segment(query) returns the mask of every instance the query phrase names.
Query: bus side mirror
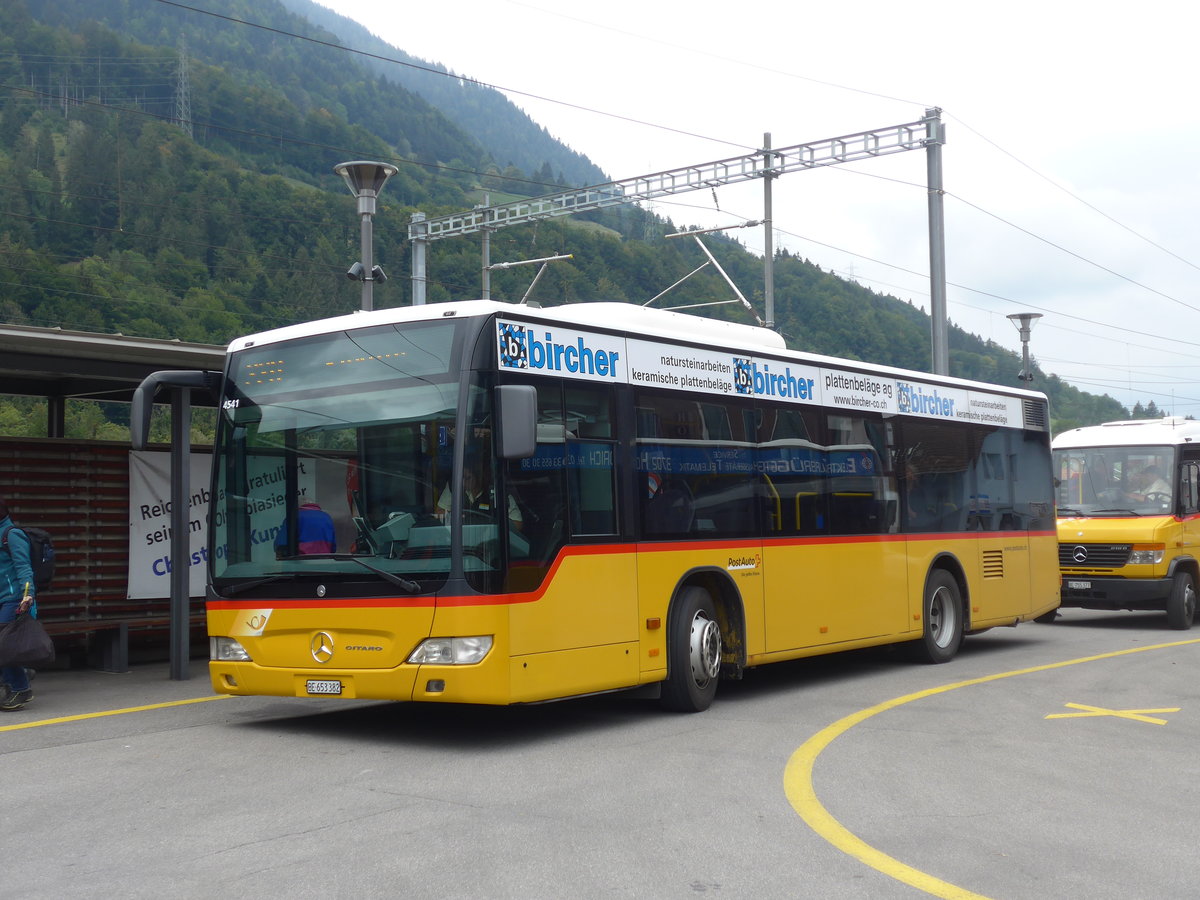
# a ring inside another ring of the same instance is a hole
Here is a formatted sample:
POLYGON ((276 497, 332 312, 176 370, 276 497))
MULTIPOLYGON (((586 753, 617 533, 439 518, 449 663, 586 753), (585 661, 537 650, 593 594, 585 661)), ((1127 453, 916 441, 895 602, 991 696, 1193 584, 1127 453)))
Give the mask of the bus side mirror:
POLYGON ((531 385, 500 385, 496 387, 497 453, 501 459, 518 459, 532 457, 536 450, 537 390, 531 385))

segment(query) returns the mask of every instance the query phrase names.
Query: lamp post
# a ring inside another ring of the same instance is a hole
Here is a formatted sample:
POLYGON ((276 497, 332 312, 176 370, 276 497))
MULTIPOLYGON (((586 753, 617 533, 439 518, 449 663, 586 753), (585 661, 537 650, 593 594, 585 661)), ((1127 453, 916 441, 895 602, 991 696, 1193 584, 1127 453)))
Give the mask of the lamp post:
POLYGON ((1043 316, 1039 313, 1015 313, 1006 316, 1018 329, 1022 345, 1022 369, 1018 375, 1019 380, 1030 382, 1034 379, 1030 363, 1028 345, 1032 327, 1036 320, 1043 316))
POLYGON ((387 163, 360 160, 341 163, 334 167, 334 171, 343 177, 351 192, 358 199, 358 211, 361 221, 361 260, 354 263, 346 273, 348 278, 362 282, 361 310, 366 311, 373 310, 373 283, 386 281, 386 275, 380 267, 372 263, 372 217, 376 211, 376 200, 387 180, 398 171, 396 167, 387 163))

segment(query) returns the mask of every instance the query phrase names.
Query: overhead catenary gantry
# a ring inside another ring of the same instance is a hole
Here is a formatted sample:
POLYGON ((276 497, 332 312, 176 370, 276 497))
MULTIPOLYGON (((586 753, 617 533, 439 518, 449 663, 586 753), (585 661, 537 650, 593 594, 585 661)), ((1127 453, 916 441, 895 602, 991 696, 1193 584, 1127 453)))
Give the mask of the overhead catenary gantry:
POLYGON ((766 134, 763 149, 748 154, 492 206, 480 206, 469 211, 431 218, 419 212, 413 215, 409 230, 413 255, 412 276, 413 304, 425 304, 428 242, 561 216, 653 199, 674 194, 760 179, 764 181, 764 221, 766 256, 765 318, 768 326, 774 327, 772 260, 771 184, 775 177, 795 172, 859 161, 919 149, 927 150, 927 170, 931 303, 932 372, 949 375, 946 317, 942 170, 940 150, 946 139, 940 109, 931 108, 917 121, 775 149, 766 134))

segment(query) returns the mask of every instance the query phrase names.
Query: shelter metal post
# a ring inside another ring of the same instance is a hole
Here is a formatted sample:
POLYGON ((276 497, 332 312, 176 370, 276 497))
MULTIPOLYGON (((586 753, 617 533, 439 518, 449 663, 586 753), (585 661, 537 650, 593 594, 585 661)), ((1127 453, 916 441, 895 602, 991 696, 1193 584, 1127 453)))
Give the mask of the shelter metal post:
POLYGON ((190 388, 176 388, 172 392, 171 498, 171 560, 172 566, 170 582, 170 676, 172 680, 189 680, 190 644, 190 518, 189 511, 190 489, 190 388))
POLYGON ((62 396, 48 396, 47 401, 47 438, 65 438, 65 414, 66 398, 62 396))
POLYGON ((130 424, 132 450, 144 450, 147 445, 154 397, 159 387, 172 387, 171 504, 171 551, 169 640, 170 676, 172 680, 186 680, 191 676, 188 670, 190 659, 190 449, 191 389, 213 389, 219 382, 219 373, 195 370, 158 371, 147 376, 136 389, 131 403, 130 424))

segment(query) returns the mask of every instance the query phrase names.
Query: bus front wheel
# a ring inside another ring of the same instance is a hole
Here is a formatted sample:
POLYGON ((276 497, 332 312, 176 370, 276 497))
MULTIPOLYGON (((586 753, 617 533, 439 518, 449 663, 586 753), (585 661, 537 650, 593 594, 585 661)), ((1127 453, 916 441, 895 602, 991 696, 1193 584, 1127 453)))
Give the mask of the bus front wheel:
POLYGON ((958 582, 949 572, 938 568, 929 574, 923 604, 923 636, 912 645, 917 657, 920 661, 937 664, 947 662, 955 656, 962 642, 964 631, 964 619, 962 602, 958 582))
POLYGON ((1174 577, 1172 590, 1167 603, 1167 614, 1169 627, 1177 630, 1186 630, 1192 626, 1196 610, 1196 592, 1193 578, 1188 572, 1180 572, 1174 577))
POLYGON ((688 587, 678 599, 679 606, 672 617, 667 652, 668 674, 661 691, 661 702, 666 709, 689 712, 703 711, 710 706, 716 693, 721 661, 721 636, 713 601, 707 591, 698 587, 688 587))

